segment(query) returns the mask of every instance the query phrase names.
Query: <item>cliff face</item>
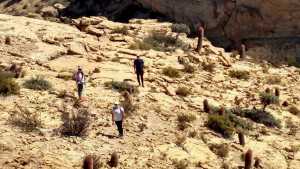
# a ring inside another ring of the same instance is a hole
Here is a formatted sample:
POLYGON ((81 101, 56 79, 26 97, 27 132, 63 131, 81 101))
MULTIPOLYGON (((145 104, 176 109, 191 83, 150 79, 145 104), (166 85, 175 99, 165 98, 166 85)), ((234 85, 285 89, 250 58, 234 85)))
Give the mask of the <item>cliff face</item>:
POLYGON ((229 40, 240 41, 241 39, 258 38, 285 38, 294 37, 300 34, 300 11, 299 13, 300 5, 300 1, 294 0, 246 0, 184 0, 137 0, 145 7, 157 11, 173 18, 179 22, 184 22, 195 27, 200 21, 206 22, 207 36, 214 38, 229 40))
POLYGON ((243 39, 259 39, 268 40, 276 38, 282 39, 283 38, 288 40, 292 37, 294 38, 300 34, 300 11, 300 1, 296 0, 116 0, 110 1, 88 0, 84 1, 78 0, 73 3, 69 8, 72 14, 77 13, 80 15, 89 13, 93 15, 98 14, 109 16, 111 18, 124 17, 128 12, 139 11, 136 9, 129 8, 133 5, 140 5, 143 7, 162 14, 173 19, 178 22, 183 22, 195 28, 200 21, 203 21, 206 25, 206 36, 215 42, 222 46, 227 46, 234 41, 236 45, 243 39))

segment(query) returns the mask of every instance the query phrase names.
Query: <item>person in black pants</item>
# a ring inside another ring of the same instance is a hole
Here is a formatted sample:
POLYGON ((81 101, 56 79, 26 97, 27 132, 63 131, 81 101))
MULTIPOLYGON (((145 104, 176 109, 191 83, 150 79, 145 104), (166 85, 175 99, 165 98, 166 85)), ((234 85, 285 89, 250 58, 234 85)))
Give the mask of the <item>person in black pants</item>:
POLYGON ((144 88, 144 81, 143 77, 144 73, 144 63, 143 59, 140 58, 140 56, 137 56, 137 59, 134 60, 134 70, 137 76, 137 79, 140 87, 141 83, 144 88))

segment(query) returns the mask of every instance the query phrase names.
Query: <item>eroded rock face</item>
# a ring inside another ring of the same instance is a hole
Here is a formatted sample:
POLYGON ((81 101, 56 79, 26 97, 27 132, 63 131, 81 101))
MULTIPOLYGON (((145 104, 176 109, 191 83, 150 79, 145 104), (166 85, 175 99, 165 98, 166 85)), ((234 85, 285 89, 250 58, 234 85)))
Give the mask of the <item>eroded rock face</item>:
POLYGON ((179 22, 185 23, 195 28, 200 22, 204 22, 206 26, 206 36, 220 45, 225 47, 231 44, 238 45, 244 39, 253 41, 254 40, 268 41, 278 37, 290 41, 289 39, 295 39, 296 36, 300 34, 300 13, 298 12, 300 8, 300 1, 292 0, 275 0, 271 1, 257 0, 187 0, 130 0, 98 1, 96 0, 78 1, 69 7, 70 11, 75 11, 82 14, 85 11, 91 12, 95 14, 106 14, 112 16, 125 15, 126 8, 133 4, 139 4, 148 9, 165 15, 179 22))
POLYGON ((294 37, 300 34, 299 25, 300 27, 300 13, 298 12, 300 8, 300 2, 293 0, 284 0, 286 1, 278 0, 269 1, 259 0, 242 0, 238 1, 232 0, 190 0, 186 1, 178 0, 137 0, 146 7, 160 12, 173 18, 177 21, 186 23, 195 27, 201 21, 205 22, 207 31, 207 36, 214 38, 219 38, 228 40, 239 41, 242 39, 257 38, 294 37))

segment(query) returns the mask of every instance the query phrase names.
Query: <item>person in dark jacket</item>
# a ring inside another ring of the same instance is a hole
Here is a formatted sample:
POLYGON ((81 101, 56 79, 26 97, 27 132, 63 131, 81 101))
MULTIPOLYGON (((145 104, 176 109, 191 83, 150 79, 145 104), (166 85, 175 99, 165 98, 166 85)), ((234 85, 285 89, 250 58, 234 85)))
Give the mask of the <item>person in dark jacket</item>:
POLYGON ((134 60, 134 70, 137 76, 137 79, 140 87, 141 83, 144 88, 144 81, 143 77, 144 73, 144 63, 143 59, 140 58, 140 56, 137 56, 137 59, 134 60))

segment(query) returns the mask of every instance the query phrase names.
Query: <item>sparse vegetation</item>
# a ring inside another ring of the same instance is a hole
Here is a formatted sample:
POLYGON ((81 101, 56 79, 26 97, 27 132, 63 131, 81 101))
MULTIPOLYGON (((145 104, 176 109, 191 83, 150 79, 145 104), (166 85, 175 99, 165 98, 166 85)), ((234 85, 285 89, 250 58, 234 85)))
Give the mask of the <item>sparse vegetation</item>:
POLYGON ((291 114, 298 116, 300 116, 300 110, 297 106, 293 105, 291 105, 288 109, 291 114))
POLYGON ((181 160, 178 161, 176 160, 173 162, 175 169, 187 169, 189 165, 189 161, 185 159, 181 160))
POLYGON ((48 90, 52 88, 52 86, 50 82, 46 80, 45 80, 43 76, 35 76, 37 77, 33 77, 30 79, 25 81, 24 86, 29 89, 38 90, 48 90))
POLYGON ((121 104, 124 109, 124 110, 126 113, 126 114, 130 115, 138 108, 137 105, 134 104, 132 97, 128 91, 124 91, 122 95, 124 99, 121 104))
POLYGON ((179 48, 186 51, 189 48, 187 44, 181 40, 177 38, 167 34, 167 32, 162 32, 154 31, 150 33, 150 35, 145 38, 141 41, 137 41, 129 46, 129 49, 134 49, 147 50, 154 49, 152 50, 163 51, 173 51, 178 48, 179 48))
POLYGON ((87 108, 83 108, 67 110, 67 108, 64 108, 64 110, 62 113, 62 118, 63 124, 61 127, 61 134, 65 136, 86 136, 88 131, 88 129, 91 123, 90 114, 89 110, 87 108))
POLYGON ((190 34, 190 32, 191 32, 189 27, 185 24, 180 24, 174 23, 176 24, 172 24, 171 28, 172 32, 178 33, 177 34, 176 39, 178 39, 180 33, 190 34))
POLYGON ((0 72, 0 95, 5 96, 14 95, 19 94, 20 88, 20 87, 16 81, 15 83, 15 81, 12 77, 10 73, 6 73, 0 72))
POLYGON ((269 84, 281 84, 281 79, 283 78, 278 75, 274 75, 267 77, 266 83, 267 82, 269 84))
POLYGON ((163 69, 163 74, 170 77, 174 78, 178 78, 181 77, 179 70, 176 69, 172 67, 169 66, 163 69))
POLYGON ((186 140, 187 139, 185 135, 181 134, 176 134, 176 138, 175 143, 177 146, 182 147, 184 144, 186 140))
POLYGON ((119 34, 128 35, 129 34, 128 27, 126 26, 122 26, 124 27, 118 27, 113 29, 111 33, 114 34, 114 33, 119 34))
POLYGON ((204 70, 212 73, 213 72, 215 71, 216 65, 215 63, 211 62, 203 62, 201 65, 203 69, 204 70))
POLYGON ((117 81, 108 81, 110 82, 105 82, 105 87, 110 88, 112 88, 118 90, 120 92, 124 92, 126 91, 130 93, 130 94, 134 94, 139 92, 137 87, 125 81, 121 82, 117 81))
POLYGON ((191 93, 189 88, 185 87, 180 87, 176 90, 176 94, 180 96, 185 97, 189 95, 191 93))
POLYGON ((68 80, 72 80, 73 78, 73 74, 68 72, 64 72, 60 73, 55 77, 61 79, 68 81, 68 80))
POLYGON ((228 156, 229 152, 229 146, 226 144, 213 144, 209 146, 210 150, 220 157, 224 158, 228 156))
POLYGON ((250 78, 250 74, 249 71, 243 70, 230 70, 229 72, 229 76, 233 78, 235 78, 243 80, 248 80, 250 78))
POLYGON ((14 125, 15 125, 26 131, 32 131, 42 126, 41 117, 41 112, 35 111, 30 111, 29 109, 21 107, 20 105, 16 105, 17 110, 12 113, 9 121, 14 125))
POLYGON ((178 127, 181 130, 183 130, 187 128, 192 121, 196 120, 196 116, 194 114, 190 113, 181 113, 177 115, 178 127))
POLYGON ((191 74, 195 72, 195 67, 190 64, 184 64, 184 68, 183 71, 187 73, 191 73, 191 74))
POLYGON ((260 100, 263 105, 263 110, 265 110, 267 106, 271 104, 275 104, 279 102, 279 97, 274 95, 275 94, 273 94, 269 92, 263 92, 261 93, 260 94, 260 100))
POLYGON ((211 129, 221 134, 222 134, 223 137, 227 138, 231 137, 234 131, 234 127, 232 121, 231 123, 230 119, 225 116, 220 115, 216 114, 209 114, 208 119, 207 126, 211 129))

